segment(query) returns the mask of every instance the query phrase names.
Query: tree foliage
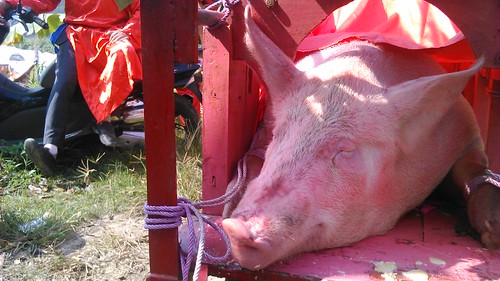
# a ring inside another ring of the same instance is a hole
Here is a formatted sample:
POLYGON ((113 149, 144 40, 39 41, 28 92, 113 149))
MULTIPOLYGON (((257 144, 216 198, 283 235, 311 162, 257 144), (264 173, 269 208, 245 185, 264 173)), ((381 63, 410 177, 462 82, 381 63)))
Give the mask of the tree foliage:
MULTIPOLYGON (((62 23, 64 16, 65 1, 63 0, 52 14, 44 14, 39 16, 48 23, 49 27, 48 29, 44 29, 33 23, 27 24, 28 30, 27 30, 20 24, 13 25, 9 34, 3 44, 10 45, 16 45, 21 48, 26 49, 33 49, 35 45, 42 51, 53 51, 53 49, 48 38, 62 23), (35 35, 38 39, 34 39, 35 35)), ((120 10, 122 10, 130 4, 134 0, 115 0, 116 3, 120 10)))
POLYGON ((122 10, 130 4, 132 3, 132 0, 115 0, 116 3, 120 11, 122 10))
POLYGON ((39 50, 47 52, 53 52, 53 48, 49 40, 50 34, 56 30, 58 26, 62 25, 62 19, 63 15, 57 14, 45 14, 39 16, 43 19, 48 23, 49 27, 48 29, 43 29, 37 25, 33 23, 27 24, 28 30, 27 30, 20 24, 16 24, 12 26, 9 34, 5 40, 3 44, 10 45, 15 45, 20 48, 25 49, 32 49, 36 46, 39 50))

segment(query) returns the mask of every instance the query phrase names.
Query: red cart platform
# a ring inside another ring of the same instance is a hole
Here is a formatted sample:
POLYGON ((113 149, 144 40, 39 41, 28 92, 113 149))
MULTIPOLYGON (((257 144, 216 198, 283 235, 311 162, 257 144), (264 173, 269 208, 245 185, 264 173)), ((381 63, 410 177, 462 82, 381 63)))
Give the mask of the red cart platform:
MULTIPOLYGON (((225 277, 230 280, 353 280, 359 281, 367 280, 410 280, 414 281, 435 280, 500 280, 500 251, 494 251, 483 249, 477 241, 468 236, 458 236, 455 232, 457 217, 452 210, 444 208, 434 208, 426 206, 421 210, 415 210, 407 215, 386 235, 367 238, 351 246, 301 254, 286 261, 279 262, 262 271, 251 271, 240 268, 236 263, 222 264, 207 264, 207 272, 213 276, 225 277)), ((209 249, 214 255, 223 253, 222 242, 218 236, 214 234, 209 237, 209 249)))

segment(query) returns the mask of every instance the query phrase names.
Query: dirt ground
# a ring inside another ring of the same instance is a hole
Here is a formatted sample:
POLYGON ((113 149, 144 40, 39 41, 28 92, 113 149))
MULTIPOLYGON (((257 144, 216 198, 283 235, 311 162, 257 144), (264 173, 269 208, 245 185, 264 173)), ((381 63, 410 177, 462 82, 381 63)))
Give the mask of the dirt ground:
POLYGON ((96 269, 97 274, 93 274, 92 280, 112 280, 144 280, 148 273, 149 268, 148 245, 147 231, 143 227, 143 217, 140 216, 130 217, 123 215, 119 215, 106 218, 95 222, 85 227, 75 236, 68 240, 60 246, 65 255, 79 261, 83 264, 85 268, 96 269))
MULTIPOLYGON (((23 280, 145 280, 149 270, 148 241, 148 233, 143 226, 143 216, 122 214, 104 218, 93 222, 76 231, 75 235, 45 254, 34 257, 22 252, 13 257, 5 257, 5 253, 0 253, 0 272, 10 267, 8 274, 0 274, 0 281, 23 280), (56 256, 50 252, 58 253, 60 262, 55 262, 56 256), (24 271, 18 275, 13 274, 16 270, 24 271), (41 271, 48 270, 38 276, 36 270, 41 271), (52 261, 47 262, 48 258, 52 261)), ((209 277, 209 281, 225 280, 221 278, 209 277)))

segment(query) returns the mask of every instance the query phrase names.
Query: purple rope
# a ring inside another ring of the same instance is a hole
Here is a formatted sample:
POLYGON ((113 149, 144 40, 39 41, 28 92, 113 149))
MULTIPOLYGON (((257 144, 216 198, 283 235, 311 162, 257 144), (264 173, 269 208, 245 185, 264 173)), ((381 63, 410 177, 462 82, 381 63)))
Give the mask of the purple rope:
POLYGON ((219 27, 224 23, 225 23, 230 14, 232 10, 233 6, 240 2, 240 0, 222 0, 213 3, 204 9, 209 10, 216 6, 220 6, 222 3, 222 8, 221 12, 224 13, 223 17, 216 23, 215 24, 208 27, 208 29, 215 29, 219 27))
POLYGON ((194 257, 193 254, 195 246, 198 243, 198 248, 194 276, 193 280, 198 280, 198 275, 202 260, 214 263, 223 263, 228 262, 231 250, 228 235, 219 226, 200 213, 197 209, 201 209, 225 204, 231 201, 234 195, 238 193, 245 182, 247 174, 246 155, 238 162, 237 168, 238 174, 237 182, 234 187, 227 193, 217 198, 196 203, 191 202, 188 198, 179 197, 177 201, 177 206, 154 206, 144 203, 144 211, 146 215, 144 227, 149 230, 167 229, 179 227, 182 223, 182 217, 185 217, 188 226, 189 238, 188 250, 185 255, 180 249, 181 268, 183 281, 188 281, 189 270, 194 257), (209 254, 204 251, 204 245, 205 241, 204 232, 204 224, 208 225, 218 232, 226 244, 226 253, 222 256, 214 256, 209 254), (197 217, 200 229, 200 237, 196 238, 193 216, 197 217))
POLYGON ((483 184, 488 183, 489 183, 498 188, 500 188, 500 175, 492 172, 491 170, 487 169, 485 169, 484 174, 475 178, 469 182, 466 186, 466 198, 471 196, 472 193, 476 190, 480 188, 483 184))

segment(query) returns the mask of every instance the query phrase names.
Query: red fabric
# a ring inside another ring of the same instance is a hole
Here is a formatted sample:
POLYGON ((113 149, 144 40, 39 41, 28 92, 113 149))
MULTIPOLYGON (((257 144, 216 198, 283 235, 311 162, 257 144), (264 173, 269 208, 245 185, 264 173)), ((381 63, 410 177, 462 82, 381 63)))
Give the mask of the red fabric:
POLYGON ((433 49, 429 51, 438 61, 464 61, 474 60, 474 56, 463 35, 448 17, 437 8, 422 0, 356 0, 332 12, 330 16, 313 30, 298 46, 297 58, 299 59, 311 52, 328 47, 348 39, 357 38, 376 43, 386 43, 408 49, 433 49))
MULTIPOLYGON (((65 17, 64 22, 69 25, 66 31, 69 39, 75 51, 75 56, 80 87, 90 109, 98 122, 109 116, 111 112, 117 108, 130 93, 133 87, 133 81, 142 79, 142 71, 140 57, 141 42, 140 23, 140 0, 135 0, 120 12, 114 0, 65 0, 65 17), (129 40, 117 42, 112 45, 109 44, 109 37, 105 32, 118 29, 124 32, 129 36, 129 40)), ((30 6, 38 14, 54 10, 61 0, 23 0, 23 5, 30 6)), ((7 0, 13 5, 17 5, 17 0, 7 0)))

